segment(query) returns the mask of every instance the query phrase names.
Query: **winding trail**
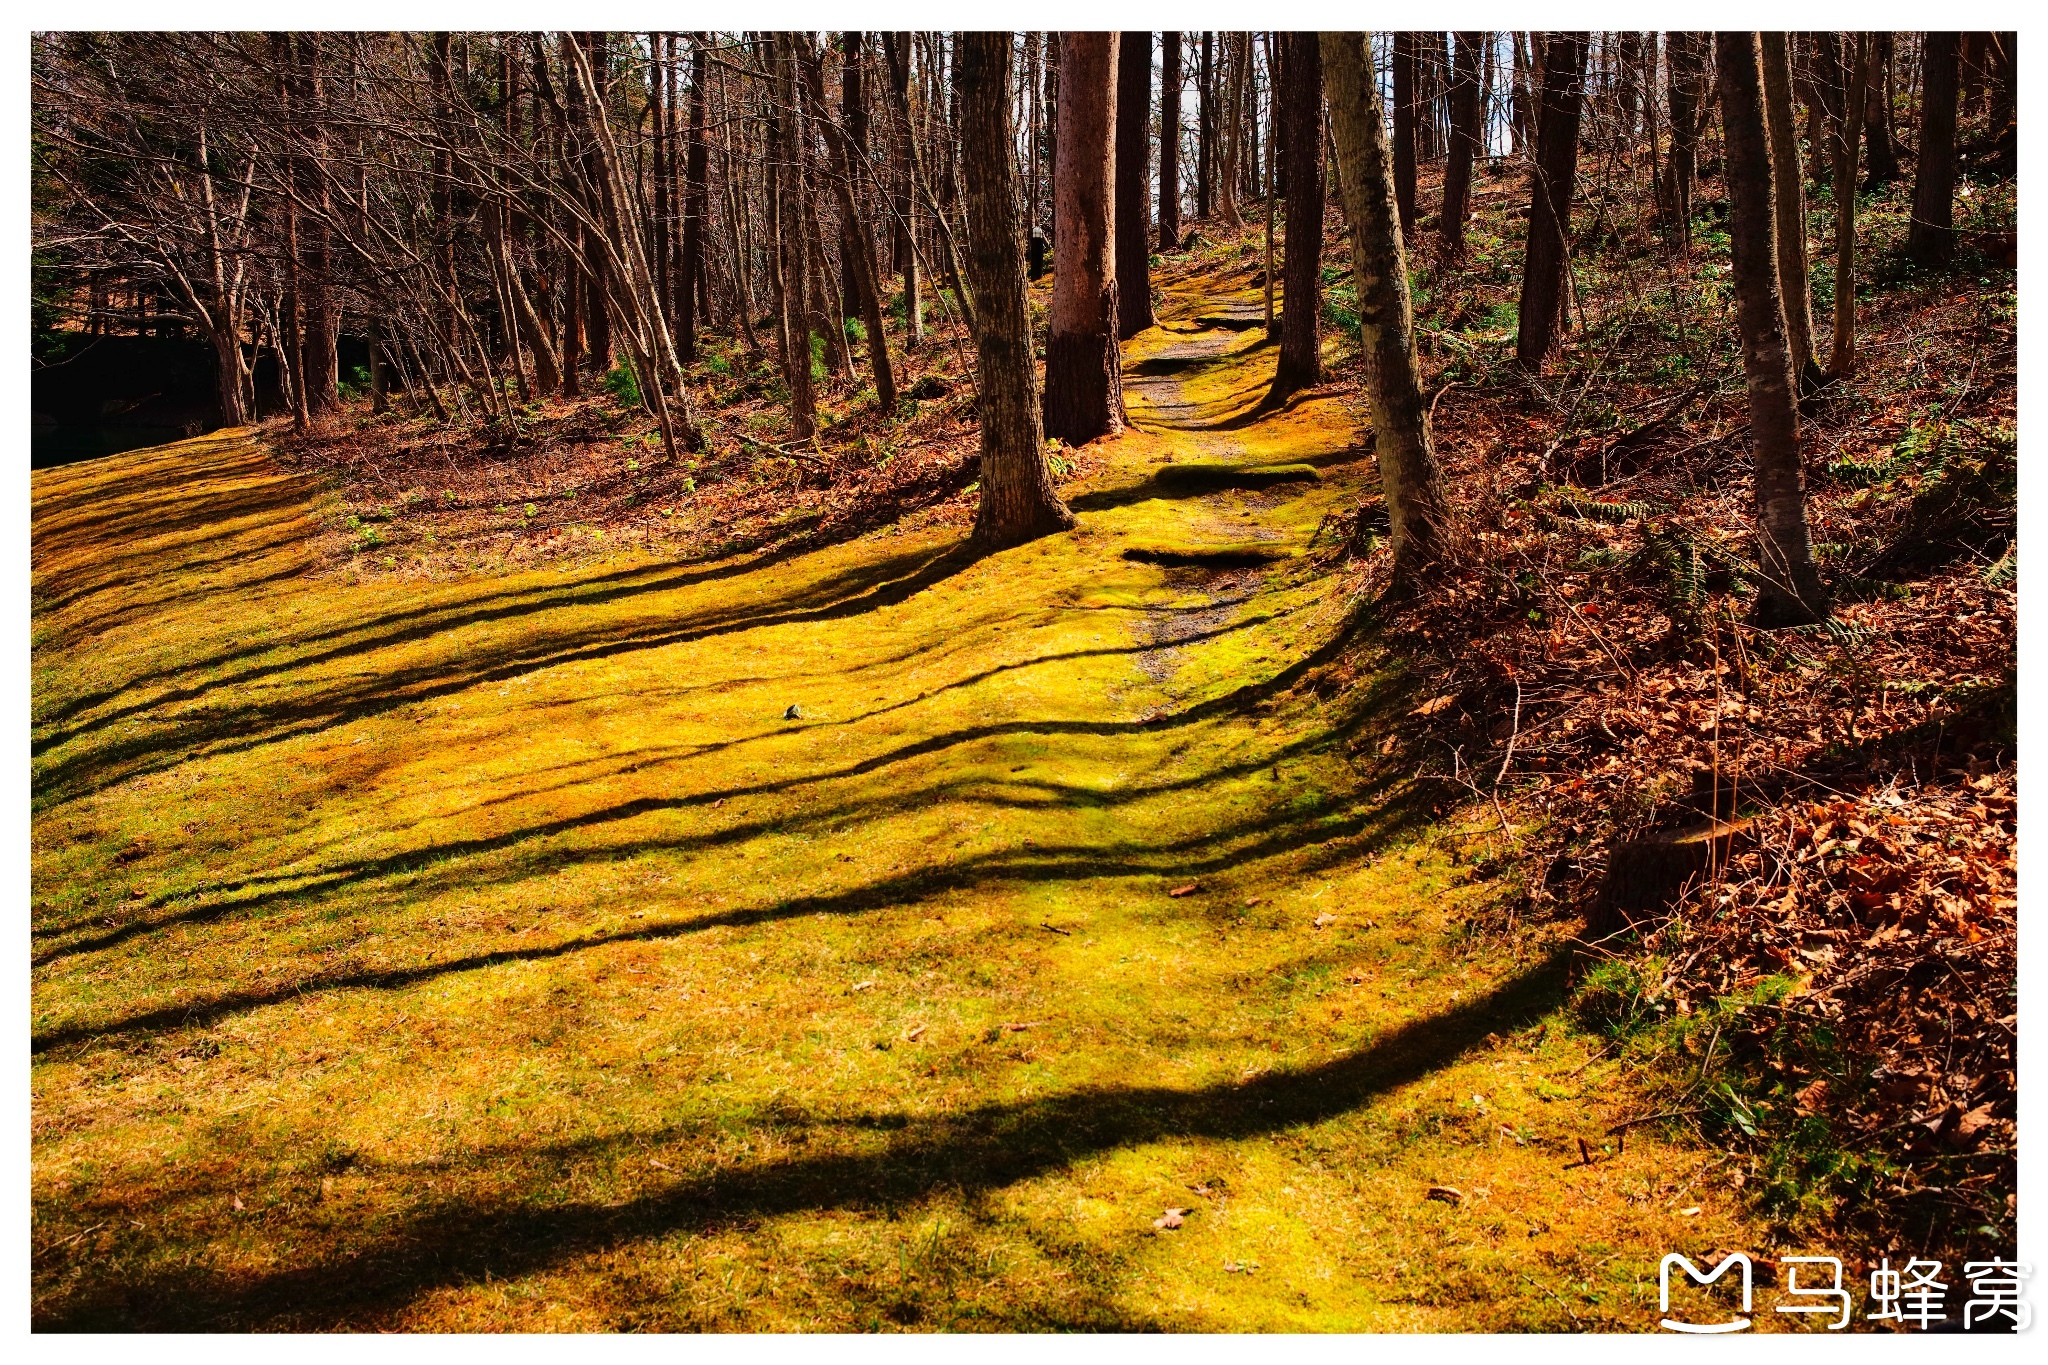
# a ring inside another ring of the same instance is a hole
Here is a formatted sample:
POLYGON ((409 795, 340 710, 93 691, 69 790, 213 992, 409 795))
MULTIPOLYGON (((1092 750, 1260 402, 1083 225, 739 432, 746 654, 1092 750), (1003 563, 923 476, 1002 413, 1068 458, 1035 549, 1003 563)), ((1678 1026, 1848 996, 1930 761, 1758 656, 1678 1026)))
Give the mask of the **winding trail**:
POLYGON ((1655 1326, 1657 1258, 1760 1243, 1702 1155, 1638 1130, 1621 1151, 1605 1130, 1639 1110, 1623 1075, 1568 1024, 1556 936, 1502 928, 1482 827, 1441 820, 1376 755, 1404 700, 1388 660, 1335 682, 1342 601, 1306 544, 1374 475, 1347 396, 1323 391, 1257 416, 1271 362, 1252 295, 1209 280, 1173 294, 1126 358, 1133 431, 1106 446, 1107 468, 1069 489, 1077 532, 979 559, 949 529, 887 531, 788 560, 687 565, 631 558, 488 578, 363 578, 311 565, 304 545, 329 506, 237 432, 34 475, 33 1310, 39 1328, 1082 1328, 1415 1330, 1655 1326), (1212 467, 1286 463, 1319 477, 1246 489, 1212 467))

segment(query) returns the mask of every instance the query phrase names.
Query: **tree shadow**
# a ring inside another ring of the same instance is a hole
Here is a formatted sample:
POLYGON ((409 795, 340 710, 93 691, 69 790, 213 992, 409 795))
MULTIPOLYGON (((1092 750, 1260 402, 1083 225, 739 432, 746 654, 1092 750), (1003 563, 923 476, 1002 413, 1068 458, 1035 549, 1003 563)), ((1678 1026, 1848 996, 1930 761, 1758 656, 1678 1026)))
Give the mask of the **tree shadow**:
MULTIPOLYGON (((536 1274, 575 1259, 672 1234, 747 1229, 760 1220, 821 1211, 894 1212, 940 1196, 971 1198, 1068 1169, 1078 1161, 1159 1141, 1253 1139, 1341 1117, 1447 1066, 1492 1034, 1521 1028, 1555 1007, 1563 992, 1567 954, 1556 951, 1481 996, 1392 1030, 1366 1047, 1320 1064, 1192 1089, 1134 1085, 1090 1086, 1038 1099, 991 1103, 924 1117, 861 1115, 797 1121, 815 1137, 843 1128, 868 1133, 867 1149, 802 1155, 676 1179, 667 1188, 621 1202, 472 1197, 456 1195, 362 1234, 352 1246, 268 1273, 213 1272, 200 1261, 128 1279, 100 1281, 33 1323, 38 1330, 335 1330, 383 1324, 431 1292, 491 1277, 511 1279, 536 1274)), ((696 1134, 637 1132, 599 1140, 481 1153, 455 1183, 503 1189, 527 1163, 547 1162, 560 1176, 586 1164, 596 1169, 657 1142, 696 1134)))
MULTIPOLYGON (((942 549, 910 551, 826 575, 769 606, 730 607, 681 624, 664 617, 646 617, 603 630, 571 610, 543 623, 543 628, 488 650, 463 649, 458 662, 444 659, 381 669, 360 669, 285 701, 243 700, 253 683, 324 662, 357 658, 370 648, 427 639, 494 615, 487 611, 468 618, 423 620, 368 643, 352 643, 181 687, 99 713, 85 723, 31 741, 33 758, 64 747, 73 750, 35 770, 32 795, 39 807, 201 756, 233 753, 381 714, 533 671, 781 625, 842 620, 899 603, 971 566, 983 553, 964 540, 942 549), (229 703, 179 715, 177 724, 89 745, 80 742, 143 713, 200 700, 221 689, 233 690, 229 703)), ((498 610, 503 615, 525 616, 587 601, 545 593, 536 601, 498 610)))

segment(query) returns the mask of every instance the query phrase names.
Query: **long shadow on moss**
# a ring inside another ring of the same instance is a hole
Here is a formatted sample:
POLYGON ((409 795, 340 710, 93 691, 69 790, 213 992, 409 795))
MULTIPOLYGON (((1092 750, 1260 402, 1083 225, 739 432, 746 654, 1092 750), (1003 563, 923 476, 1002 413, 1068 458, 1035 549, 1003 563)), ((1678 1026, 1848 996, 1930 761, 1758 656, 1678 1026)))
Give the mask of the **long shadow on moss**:
MULTIPOLYGON (((970 566, 981 554, 964 542, 940 551, 912 552, 829 577, 768 607, 732 608, 680 626, 658 617, 642 618, 606 634, 569 612, 550 629, 487 654, 466 653, 457 665, 445 659, 408 667, 356 671, 312 698, 280 703, 232 703, 163 729, 80 748, 33 773, 33 792, 37 807, 199 757, 239 752, 297 735, 348 723, 532 671, 780 625, 844 619, 898 603, 970 566)), ((315 663, 360 655, 368 645, 345 646, 168 692, 102 714, 69 731, 47 735, 31 745, 36 757, 74 743, 138 713, 199 699, 222 687, 236 687, 315 663)), ((388 635, 380 645, 425 638, 458 628, 466 622, 442 620, 388 635)), ((562 604, 546 603, 505 610, 522 616, 562 604)))
MULTIPOLYGON (((1024 1102, 991 1104, 908 1122, 900 1129, 874 1123, 874 1150, 804 1156, 679 1180, 665 1191, 622 1202, 481 1200, 457 1196, 371 1232, 348 1249, 263 1274, 212 1273, 199 1264, 90 1288, 33 1322, 40 1331, 331 1329, 375 1325, 436 1290, 493 1277, 509 1279, 539 1273, 565 1262, 670 1234, 742 1229, 759 1220, 822 1210, 895 1211, 939 1195, 971 1197, 1061 1170, 1099 1154, 1165 1140, 1254 1138, 1339 1117, 1449 1065, 1490 1033, 1512 1031, 1554 1007, 1562 992, 1566 957, 1557 952, 1471 1002, 1401 1026, 1362 1050, 1313 1066, 1189 1090, 1155 1086, 1097 1086, 1024 1102)), ((633 1133, 560 1153, 544 1148, 506 1152, 507 1163, 558 1158, 603 1166, 661 1139, 663 1134, 633 1133)), ((823 1127, 860 1126, 856 1117, 823 1127)))

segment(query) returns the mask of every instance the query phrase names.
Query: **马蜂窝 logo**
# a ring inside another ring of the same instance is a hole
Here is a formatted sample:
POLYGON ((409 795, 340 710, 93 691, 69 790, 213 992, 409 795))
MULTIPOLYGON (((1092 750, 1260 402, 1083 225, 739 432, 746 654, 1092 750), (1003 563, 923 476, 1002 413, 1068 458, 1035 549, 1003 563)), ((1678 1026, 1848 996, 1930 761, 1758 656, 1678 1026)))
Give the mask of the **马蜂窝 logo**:
POLYGON ((1726 1333, 1744 1330, 1751 1324, 1747 1316, 1714 1323, 1692 1323, 1675 1320, 1670 1315, 1671 1270, 1675 1266, 1682 1267, 1686 1276, 1696 1285, 1704 1287, 1714 1284, 1732 1267, 1740 1266, 1741 1311, 1746 1314, 1752 1309, 1752 1263, 1746 1253, 1734 1252, 1721 1261, 1711 1272, 1703 1273, 1689 1258, 1679 1253, 1669 1253, 1662 1258, 1659 1269, 1660 1311, 1665 1314, 1660 1324, 1666 1329, 1684 1333, 1726 1333))

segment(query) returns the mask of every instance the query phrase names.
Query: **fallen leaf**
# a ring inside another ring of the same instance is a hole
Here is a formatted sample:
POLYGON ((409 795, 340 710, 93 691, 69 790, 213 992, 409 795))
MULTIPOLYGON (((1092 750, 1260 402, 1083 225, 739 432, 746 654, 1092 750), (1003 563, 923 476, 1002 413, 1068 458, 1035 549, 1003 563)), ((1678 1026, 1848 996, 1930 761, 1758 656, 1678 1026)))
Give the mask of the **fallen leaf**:
POLYGON ((1003 1032, 1020 1032, 1038 1026, 1046 1021, 1027 1021, 1001 1024, 1003 1032))
POLYGON ((243 1201, 238 1195, 233 1198, 232 1205, 235 1210, 240 1211, 244 1210, 245 1206, 243 1201))
POLYGON ((1412 714, 1425 717, 1437 714, 1449 708, 1456 700, 1455 694, 1446 694, 1427 701, 1414 709, 1412 714))
POLYGON ((1195 882, 1191 882, 1169 890, 1168 895, 1176 898, 1186 896, 1195 892, 1199 884, 1195 882))
POLYGON ((1323 928, 1337 920, 1336 915, 1326 912, 1317 916, 1313 923, 1313 927, 1317 929, 1323 928))
POLYGON ((1994 1121, 1990 1104, 1963 1113, 1955 1122, 1948 1135, 1949 1142, 1956 1146, 1972 1144, 1977 1141, 1979 1132, 1994 1121))
POLYGON ((654 1159, 649 1159, 650 1166, 663 1171, 670 1171, 673 1169, 661 1161, 654 1159))
POLYGON ((1700 1215, 1703 1210, 1698 1206, 1692 1206, 1678 1211, 1678 1216, 1683 1217, 1692 1217, 1700 1215))
POLYGON ((876 983, 872 980, 866 980, 854 984, 850 989, 855 992, 861 992, 872 988, 876 983))
POLYGON ((1212 1188, 1205 1184, 1197 1184, 1190 1187, 1191 1191, 1200 1196, 1207 1197, 1213 1197, 1215 1192, 1212 1188))
POLYGON ((1153 1220, 1154 1229, 1165 1230, 1180 1228, 1183 1224, 1188 1210, 1181 1208, 1167 1208, 1161 1217, 1153 1220))
POLYGON ((1464 1193, 1456 1187, 1438 1185, 1429 1187, 1425 1200, 1444 1202, 1454 1205, 1461 1205, 1465 1198, 1464 1193))
POLYGON ((1392 755, 1398 743, 1398 737, 1394 735, 1389 735, 1379 748, 1379 755, 1384 756, 1392 755))
POLYGON ((916 1042, 925 1034, 927 1026, 923 1024, 918 1024, 903 1034, 905 1041, 916 1042))

